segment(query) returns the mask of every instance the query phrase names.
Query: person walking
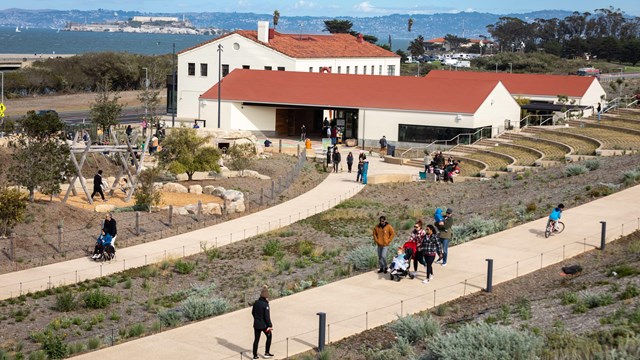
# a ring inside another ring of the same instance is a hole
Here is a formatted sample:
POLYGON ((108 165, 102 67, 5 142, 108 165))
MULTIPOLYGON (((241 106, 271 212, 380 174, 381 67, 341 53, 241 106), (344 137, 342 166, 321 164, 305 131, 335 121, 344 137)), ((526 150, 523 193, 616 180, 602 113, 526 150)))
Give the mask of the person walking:
POLYGON ((103 171, 99 169, 96 175, 94 175, 93 192, 91 195, 91 201, 97 192, 98 193, 99 193, 103 201, 108 201, 105 199, 104 192, 102 186, 103 179, 102 178, 103 171))
POLYGON ((435 227, 432 225, 427 225, 425 231, 425 235, 422 240, 421 251, 423 252, 426 269, 426 276, 422 283, 427 285, 433 278, 433 263, 435 259, 436 254, 442 256, 442 250, 435 227))
POLYGON ((125 131, 127 138, 129 138, 130 139, 133 129, 131 125, 129 124, 126 129, 125 131))
POLYGON ((348 169, 348 173, 351 173, 352 171, 352 167, 354 159, 352 152, 349 152, 346 159, 348 169))
POLYGON ((270 349, 272 338, 272 333, 273 327, 270 316, 269 297, 268 287, 264 286, 261 291, 259 299, 253 304, 252 310, 254 334, 254 340, 252 349, 253 353, 253 359, 259 359, 257 352, 258 352, 258 346, 261 334, 264 333, 266 337, 266 341, 264 358, 272 358, 274 355, 270 353, 270 349))
POLYGON ((332 147, 330 146, 328 146, 326 156, 326 161, 327 167, 330 167, 332 163, 332 147))
POLYGON ((452 238, 452 228, 454 220, 453 219, 453 211, 451 208, 447 208, 444 220, 437 223, 436 226, 439 231, 439 236, 442 249, 442 255, 440 260, 442 266, 446 266, 448 258, 448 251, 449 243, 452 238))
POLYGON ((386 153, 388 144, 386 138, 386 136, 384 136, 379 140, 380 150, 380 157, 382 157, 383 158, 386 153))
POLYGON ((388 247, 392 241, 395 236, 395 232, 392 226, 389 224, 387 222, 386 216, 380 216, 379 220, 379 224, 374 227, 373 232, 373 237, 375 242, 377 246, 377 250, 378 262, 379 268, 378 273, 388 273, 387 261, 386 259, 388 247))
POLYGON ((301 141, 305 141, 306 139, 306 126, 303 124, 301 127, 301 141))
POLYGON ((341 155, 337 147, 334 147, 333 156, 332 154, 333 167, 334 173, 338 173, 341 160, 341 155))
POLYGON ((414 244, 416 248, 413 258, 413 266, 414 270, 411 275, 415 276, 417 272, 418 263, 426 266, 426 263, 424 259, 424 250, 422 247, 422 243, 426 233, 423 227, 423 222, 420 218, 419 220, 417 220, 411 233, 409 237, 408 241, 414 244))
POLYGON ((359 161, 357 167, 357 171, 356 182, 361 182, 362 180, 363 170, 364 164, 364 160, 361 156, 359 159, 359 161))
POLYGON ((602 107, 600 101, 597 106, 597 119, 599 123, 601 119, 601 115, 602 107))

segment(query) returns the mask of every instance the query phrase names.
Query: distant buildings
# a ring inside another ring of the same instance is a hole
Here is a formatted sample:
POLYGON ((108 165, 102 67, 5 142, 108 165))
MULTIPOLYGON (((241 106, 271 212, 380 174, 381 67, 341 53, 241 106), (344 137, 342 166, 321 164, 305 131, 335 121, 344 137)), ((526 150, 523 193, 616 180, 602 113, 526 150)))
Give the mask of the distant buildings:
MULTIPOLYGON (((277 71, 286 71, 343 74, 358 74, 380 76, 400 76, 400 57, 395 54, 380 47, 348 34, 309 35, 305 34, 283 34, 269 28, 269 22, 258 22, 258 31, 240 30, 181 51, 178 55, 178 89, 177 100, 178 118, 202 118, 202 111, 206 103, 199 100, 200 96, 218 82, 219 70, 220 76, 225 77, 235 69, 255 69, 277 71)), ((276 92, 282 90, 277 88, 264 88, 259 91, 276 92)))

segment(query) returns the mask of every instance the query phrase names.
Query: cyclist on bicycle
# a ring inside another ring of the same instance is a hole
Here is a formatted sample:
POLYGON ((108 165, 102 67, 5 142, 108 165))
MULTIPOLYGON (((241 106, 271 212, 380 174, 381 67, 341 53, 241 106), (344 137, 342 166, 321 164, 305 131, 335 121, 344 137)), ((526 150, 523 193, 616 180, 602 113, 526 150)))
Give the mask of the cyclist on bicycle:
POLYGON ((561 217, 562 212, 565 206, 561 203, 555 208, 554 208, 549 217, 548 224, 549 227, 549 223, 553 225, 553 231, 557 231, 557 227, 556 226, 557 222, 561 217))

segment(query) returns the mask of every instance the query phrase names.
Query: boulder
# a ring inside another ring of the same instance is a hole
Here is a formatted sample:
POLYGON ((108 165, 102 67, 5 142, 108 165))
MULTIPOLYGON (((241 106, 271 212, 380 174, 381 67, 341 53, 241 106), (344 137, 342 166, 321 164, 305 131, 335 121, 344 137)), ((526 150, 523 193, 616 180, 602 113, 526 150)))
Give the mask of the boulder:
POLYGON ((205 215, 222 215, 222 209, 220 205, 221 204, 213 203, 207 203, 202 205, 202 214, 205 215))
POLYGON ((205 194, 211 195, 213 192, 216 186, 208 185, 203 188, 202 192, 205 194))
POLYGON ((191 204, 184 206, 184 209, 190 214, 197 214, 197 208, 198 208, 197 204, 191 204))
POLYGON ((212 195, 220 197, 224 198, 223 197, 223 196, 226 190, 222 187, 214 187, 214 188, 211 194, 212 195))
POLYGON ((187 193, 188 189, 184 186, 180 184, 176 183, 168 183, 163 185, 163 191, 169 192, 180 193, 187 193))
POLYGON ((154 182, 153 187, 154 190, 162 190, 163 187, 163 183, 159 182, 154 182))
POLYGON ((111 204, 100 204, 95 206, 95 212, 101 213, 105 213, 112 212, 114 209, 115 211, 115 205, 111 204))
POLYGON ((203 189, 201 185, 193 185, 189 186, 189 193, 194 194, 201 194, 203 193, 203 189))
POLYGON ((244 196, 242 192, 235 190, 227 190, 222 194, 222 198, 226 201, 225 202, 231 201, 229 202, 234 202, 240 200, 244 201, 244 196))
POLYGON ((187 181, 188 179, 188 177, 186 173, 181 173, 183 174, 177 174, 176 176, 176 180, 179 181, 187 181))
POLYGON ((232 202, 228 203, 225 203, 225 207, 228 214, 244 212, 246 210, 244 202, 244 200, 241 200, 232 202))
POLYGON ((178 207, 173 209, 175 214, 180 215, 189 215, 189 211, 184 207, 178 207))

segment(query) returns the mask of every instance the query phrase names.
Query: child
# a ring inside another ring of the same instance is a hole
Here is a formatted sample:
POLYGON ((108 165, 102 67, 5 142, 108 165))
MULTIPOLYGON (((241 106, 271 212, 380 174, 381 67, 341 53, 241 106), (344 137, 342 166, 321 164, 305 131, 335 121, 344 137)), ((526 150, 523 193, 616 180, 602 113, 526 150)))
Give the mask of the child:
POLYGON ((119 182, 121 192, 122 191, 126 196, 128 185, 128 180, 125 178, 121 178, 119 182))
POLYGON ((442 213, 442 209, 438 208, 437 208, 434 214, 434 222, 437 224, 441 222, 444 222, 444 217, 442 213))
MULTIPOLYGON (((403 247, 399 247, 397 253, 397 255, 393 260, 390 266, 392 276, 394 274, 395 274, 400 271, 405 271, 408 269, 409 265, 408 259, 406 257, 405 250, 403 247)), ((409 258, 411 257, 409 254, 409 258)))

